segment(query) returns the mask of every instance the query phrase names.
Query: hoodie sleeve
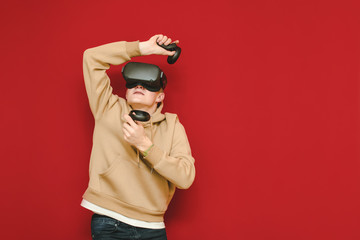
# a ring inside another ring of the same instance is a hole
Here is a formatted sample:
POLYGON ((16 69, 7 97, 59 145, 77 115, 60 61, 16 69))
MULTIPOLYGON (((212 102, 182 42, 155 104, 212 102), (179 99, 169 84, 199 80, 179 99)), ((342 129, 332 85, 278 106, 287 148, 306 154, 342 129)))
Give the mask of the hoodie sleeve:
POLYGON ((182 124, 176 119, 174 132, 171 150, 169 154, 164 151, 159 147, 155 145, 153 146, 146 157, 147 161, 151 163, 156 171, 175 185, 178 189, 188 189, 192 184, 194 180, 195 176, 195 168, 194 163, 195 161, 191 154, 191 150, 185 130, 182 124))
POLYGON ((90 107, 95 119, 101 118, 102 113, 118 99, 116 95, 112 94, 112 89, 108 75, 106 74, 106 70, 110 68, 110 65, 118 65, 130 60, 133 57, 140 56, 139 41, 131 42, 120 41, 103 45, 85 50, 83 56, 83 72, 85 85, 90 107))

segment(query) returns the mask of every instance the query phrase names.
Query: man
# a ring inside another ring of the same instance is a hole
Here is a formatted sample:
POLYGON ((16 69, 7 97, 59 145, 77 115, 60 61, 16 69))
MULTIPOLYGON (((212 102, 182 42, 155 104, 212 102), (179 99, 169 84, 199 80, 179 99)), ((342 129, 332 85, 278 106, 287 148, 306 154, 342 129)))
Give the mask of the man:
POLYGON ((163 106, 165 82, 161 80, 158 92, 149 88, 140 81, 126 90, 126 100, 112 93, 112 88, 106 71, 112 65, 118 65, 129 61, 132 57, 155 54, 172 56, 175 52, 167 51, 156 44, 171 44, 171 39, 163 35, 155 35, 147 41, 141 42, 115 42, 88 49, 84 52, 83 61, 84 80, 90 107, 95 120, 95 124, 93 136, 93 144, 90 161, 89 174, 90 178, 88 187, 83 196, 82 206, 94 212, 91 225, 93 239, 167 239, 163 217, 166 210, 172 198, 176 188, 187 189, 193 183, 195 175, 194 161, 185 131, 175 114, 161 113, 163 106), (147 112, 152 116, 148 122, 135 122, 129 115, 130 110, 142 110, 147 112))

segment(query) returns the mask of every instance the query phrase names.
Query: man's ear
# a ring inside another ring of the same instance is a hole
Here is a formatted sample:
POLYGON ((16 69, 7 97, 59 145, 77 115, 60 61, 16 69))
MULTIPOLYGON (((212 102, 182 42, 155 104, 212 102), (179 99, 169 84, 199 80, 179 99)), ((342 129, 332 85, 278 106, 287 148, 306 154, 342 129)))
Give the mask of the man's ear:
POLYGON ((128 95, 129 89, 126 89, 125 97, 126 101, 128 99, 128 95))
POLYGON ((158 103, 163 102, 163 101, 165 97, 165 93, 164 92, 160 92, 157 97, 156 99, 156 103, 158 103))

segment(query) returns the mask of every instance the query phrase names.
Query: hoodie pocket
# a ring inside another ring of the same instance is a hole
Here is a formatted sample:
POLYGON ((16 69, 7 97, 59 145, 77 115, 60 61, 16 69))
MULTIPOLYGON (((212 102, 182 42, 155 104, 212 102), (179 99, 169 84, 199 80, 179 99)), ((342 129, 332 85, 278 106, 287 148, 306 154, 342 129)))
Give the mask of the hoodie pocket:
POLYGON ((149 168, 145 165, 141 163, 140 167, 132 160, 122 156, 118 156, 112 163, 107 170, 99 175, 100 187, 102 192, 115 198, 123 202, 131 205, 148 209, 154 211, 165 211, 169 201, 169 186, 168 181, 156 172, 151 173, 149 168))

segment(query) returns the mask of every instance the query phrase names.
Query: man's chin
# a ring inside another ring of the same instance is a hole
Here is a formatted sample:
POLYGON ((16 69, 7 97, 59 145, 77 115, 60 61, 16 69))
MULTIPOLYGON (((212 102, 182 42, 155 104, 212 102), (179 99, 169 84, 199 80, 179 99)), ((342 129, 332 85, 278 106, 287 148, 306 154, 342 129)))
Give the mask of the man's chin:
POLYGON ((132 106, 134 108, 140 108, 149 107, 141 101, 128 101, 128 104, 132 106))
POLYGON ((135 104, 146 105, 144 102, 139 99, 133 99, 127 102, 130 104, 131 106, 131 104, 135 104))

